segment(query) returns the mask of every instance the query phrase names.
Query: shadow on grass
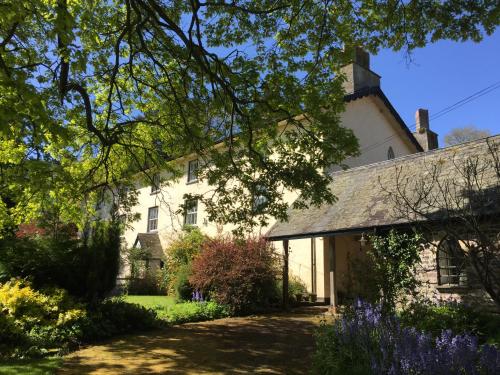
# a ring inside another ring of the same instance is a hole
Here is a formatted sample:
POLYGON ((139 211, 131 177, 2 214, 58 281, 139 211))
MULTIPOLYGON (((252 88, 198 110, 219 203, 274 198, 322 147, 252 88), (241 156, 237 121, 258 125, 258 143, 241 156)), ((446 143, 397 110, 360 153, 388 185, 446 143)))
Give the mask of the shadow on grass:
POLYGON ((181 374, 216 373, 247 373, 262 372, 280 374, 302 374, 309 373, 313 348, 313 332, 319 321, 316 317, 322 310, 314 309, 290 314, 279 314, 241 318, 224 319, 210 322, 187 324, 145 334, 129 336, 101 345, 88 348, 75 353, 65 359, 64 367, 57 374, 115 373, 128 374, 175 373, 181 374))

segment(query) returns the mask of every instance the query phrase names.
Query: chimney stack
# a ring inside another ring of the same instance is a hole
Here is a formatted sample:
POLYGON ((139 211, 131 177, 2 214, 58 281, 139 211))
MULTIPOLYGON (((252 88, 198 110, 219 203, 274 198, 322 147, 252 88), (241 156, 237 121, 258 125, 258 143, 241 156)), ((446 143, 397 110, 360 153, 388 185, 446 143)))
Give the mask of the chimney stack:
POLYGON ((425 152, 426 151, 432 150, 438 148, 438 135, 434 132, 430 130, 429 117, 429 113, 427 109, 417 109, 415 116, 416 126, 416 130, 413 134, 425 152))
POLYGON ((346 76, 346 80, 343 85, 346 94, 351 94, 361 90, 376 87, 380 87, 380 76, 370 70, 370 56, 368 52, 359 47, 354 47, 352 51, 351 63, 341 68, 341 72, 346 76))
POLYGON ((416 130, 419 134, 431 129, 429 129, 429 114, 427 109, 418 109, 415 115, 416 125, 416 130))

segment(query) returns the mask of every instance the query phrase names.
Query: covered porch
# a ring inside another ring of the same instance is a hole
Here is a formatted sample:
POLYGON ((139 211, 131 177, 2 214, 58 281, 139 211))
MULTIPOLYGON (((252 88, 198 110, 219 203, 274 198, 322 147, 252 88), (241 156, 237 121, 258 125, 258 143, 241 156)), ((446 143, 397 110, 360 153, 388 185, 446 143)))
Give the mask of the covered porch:
POLYGON ((283 301, 285 309, 289 306, 288 295, 288 281, 291 275, 295 276, 297 271, 294 267, 297 263, 296 258, 310 258, 310 268, 301 272, 301 277, 305 282, 310 292, 317 296, 317 301, 325 303, 333 309, 347 302, 352 296, 356 277, 355 272, 360 272, 359 267, 360 261, 365 260, 369 246, 367 242, 365 232, 353 232, 318 235, 311 234, 307 237, 290 236, 286 238, 269 238, 275 242, 277 250, 281 248, 283 259, 283 301))

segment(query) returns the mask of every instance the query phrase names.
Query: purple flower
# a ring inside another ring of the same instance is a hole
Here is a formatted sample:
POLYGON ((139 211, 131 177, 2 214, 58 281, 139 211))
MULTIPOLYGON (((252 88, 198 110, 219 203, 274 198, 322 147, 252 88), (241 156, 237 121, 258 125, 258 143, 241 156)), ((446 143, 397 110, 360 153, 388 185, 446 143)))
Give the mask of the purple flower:
POLYGON ((192 301, 197 302, 204 302, 203 294, 198 290, 196 289, 192 294, 192 301))
POLYGON ((343 318, 333 324, 332 331, 343 352, 350 352, 349 358, 358 358, 364 360, 373 373, 381 374, 406 375, 420 374, 425 375, 455 374, 457 375, 496 374, 500 373, 500 351, 493 346, 487 345, 480 347, 478 343, 477 337, 469 334, 455 335, 449 330, 443 331, 440 336, 435 339, 430 335, 413 328, 402 327, 396 317, 383 315, 380 306, 374 305, 358 300, 353 307, 353 313, 344 315, 343 318))

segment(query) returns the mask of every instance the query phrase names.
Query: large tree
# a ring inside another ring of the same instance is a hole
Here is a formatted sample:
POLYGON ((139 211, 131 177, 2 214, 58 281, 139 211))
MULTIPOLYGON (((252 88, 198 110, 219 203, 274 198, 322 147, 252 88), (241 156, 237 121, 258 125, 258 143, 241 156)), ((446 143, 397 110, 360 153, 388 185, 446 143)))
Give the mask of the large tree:
POLYGON ((450 146, 454 145, 487 137, 491 135, 490 130, 482 130, 472 125, 464 126, 465 127, 454 128, 445 135, 444 140, 446 146, 450 146))
POLYGON ((199 173, 213 185, 213 190, 199 198, 206 204, 211 219, 221 222, 263 222, 268 215, 286 218, 283 190, 296 190, 302 195, 295 205, 314 204, 335 199, 326 187, 330 179, 321 172, 325 168, 357 153, 357 142, 352 132, 339 126, 339 115, 343 109, 342 77, 338 69, 348 61, 354 46, 362 46, 374 53, 382 47, 408 51, 441 39, 480 41, 484 33, 491 34, 500 21, 499 0, 464 1, 460 0, 427 1, 365 0, 361 1, 245 0, 240 1, 94 0, 1 0, 0 9, 0 223, 26 220, 42 212, 46 206, 56 207, 62 218, 81 222, 104 188, 130 182, 139 172, 149 179, 157 169, 169 170, 174 178, 179 172, 171 160, 194 151, 206 162, 199 173), (266 204, 254 205, 254 195, 264 195, 266 204), (214 143, 224 141, 224 148, 214 148, 214 143))

